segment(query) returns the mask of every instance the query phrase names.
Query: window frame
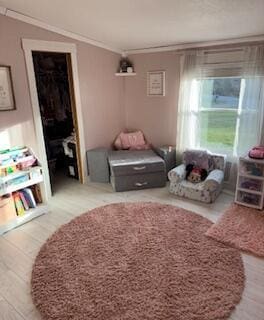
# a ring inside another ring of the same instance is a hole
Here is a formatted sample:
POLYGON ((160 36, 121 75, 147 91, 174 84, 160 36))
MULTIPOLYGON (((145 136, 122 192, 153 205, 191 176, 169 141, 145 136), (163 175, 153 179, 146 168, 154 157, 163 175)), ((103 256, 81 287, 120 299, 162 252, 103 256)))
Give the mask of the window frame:
MULTIPOLYGON (((198 111, 199 135, 199 139, 198 144, 199 148, 205 148, 212 149, 213 152, 224 153, 228 155, 228 156, 235 157, 236 139, 237 130, 240 116, 239 111, 239 103, 237 107, 238 108, 205 108, 201 106, 201 96, 200 94, 200 99, 198 111), (234 139, 232 147, 229 150, 228 146, 224 147, 220 143, 218 148, 216 144, 213 145, 212 143, 208 142, 204 145, 202 143, 202 139, 201 134, 202 130, 201 123, 201 117, 200 119, 201 112, 216 112, 218 111, 235 112, 236 114, 235 126, 234 131, 234 139)), ((236 79, 240 79, 240 83, 239 94, 238 98, 240 98, 241 92, 241 84, 244 76, 238 75, 235 76, 212 76, 200 77, 197 79, 200 83, 200 85, 202 85, 202 81, 206 80, 223 79, 231 79, 229 78, 236 79)), ((200 86, 201 92, 202 90, 200 86)))

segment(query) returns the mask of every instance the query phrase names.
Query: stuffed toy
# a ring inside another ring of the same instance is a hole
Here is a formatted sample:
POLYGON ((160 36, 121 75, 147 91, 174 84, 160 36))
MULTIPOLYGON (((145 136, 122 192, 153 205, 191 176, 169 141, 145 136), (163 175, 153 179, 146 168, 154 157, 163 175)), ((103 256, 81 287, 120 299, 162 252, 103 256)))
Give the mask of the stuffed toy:
POLYGON ((198 183, 205 180, 207 176, 207 172, 206 170, 199 167, 194 166, 193 164, 190 164, 186 166, 186 179, 191 182, 194 183, 198 183))

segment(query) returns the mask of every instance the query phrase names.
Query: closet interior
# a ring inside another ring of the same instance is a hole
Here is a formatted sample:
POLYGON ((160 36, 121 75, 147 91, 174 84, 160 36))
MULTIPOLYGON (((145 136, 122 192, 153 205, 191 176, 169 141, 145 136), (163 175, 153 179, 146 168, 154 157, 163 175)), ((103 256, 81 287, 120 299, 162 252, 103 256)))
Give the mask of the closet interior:
POLYGON ((54 185, 64 177, 72 177, 79 180, 76 142, 74 114, 73 109, 73 100, 71 94, 73 92, 71 86, 69 67, 69 56, 65 53, 41 52, 33 52, 33 60, 38 96, 41 117, 47 157, 52 190, 54 191, 54 185))

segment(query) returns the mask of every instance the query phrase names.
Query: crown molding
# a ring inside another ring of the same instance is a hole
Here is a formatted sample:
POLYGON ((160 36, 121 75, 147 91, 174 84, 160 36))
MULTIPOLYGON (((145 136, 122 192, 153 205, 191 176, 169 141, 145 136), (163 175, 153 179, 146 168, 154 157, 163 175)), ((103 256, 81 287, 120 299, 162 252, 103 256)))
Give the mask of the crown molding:
POLYGON ((66 30, 53 26, 35 18, 28 16, 12 10, 0 6, 0 14, 4 15, 29 24, 33 25, 52 32, 62 35, 66 37, 90 44, 94 46, 102 48, 122 55, 123 51, 121 49, 115 48, 103 43, 86 37, 66 30))
POLYGON ((213 46, 228 45, 243 43, 258 42, 264 42, 264 35, 253 36, 237 38, 221 40, 187 43, 166 46, 146 48, 139 49, 123 50, 109 46, 106 44, 66 30, 50 25, 40 20, 0 6, 0 14, 7 16, 26 23, 33 25, 52 32, 62 35, 69 38, 93 45, 122 55, 123 56, 127 56, 133 54, 151 53, 182 50, 196 48, 209 47, 213 46))
POLYGON ((255 36, 236 38, 223 40, 209 41, 202 42, 186 43, 176 45, 168 46, 157 47, 140 49, 125 50, 124 53, 126 55, 136 54, 149 53, 161 52, 172 51, 182 50, 195 48, 199 48, 210 47, 214 46, 238 44, 254 42, 260 42, 264 41, 264 35, 257 35, 259 36, 255 36))
POLYGON ((5 15, 6 15, 6 13, 7 9, 4 7, 0 6, 0 14, 5 15))

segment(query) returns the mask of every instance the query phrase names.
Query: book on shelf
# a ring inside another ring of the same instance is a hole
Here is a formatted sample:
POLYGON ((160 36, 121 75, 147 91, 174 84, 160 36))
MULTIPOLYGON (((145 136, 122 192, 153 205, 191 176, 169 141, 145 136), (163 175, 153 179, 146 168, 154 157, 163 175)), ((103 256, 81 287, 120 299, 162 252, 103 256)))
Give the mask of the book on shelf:
POLYGON ((5 177, 9 175, 10 174, 21 171, 26 170, 37 165, 37 160, 36 158, 27 147, 15 147, 17 148, 13 148, 5 150, 0 150, 0 177, 5 177))
POLYGON ((36 208, 37 204, 32 191, 30 188, 25 188, 20 191, 23 193, 23 194, 28 204, 29 208, 36 208))
MULTIPOLYGON (((13 200, 17 216, 22 216, 31 208, 36 208, 38 203, 42 203, 42 200, 40 192, 40 188, 38 185, 34 185, 29 188, 25 188, 15 192, 9 195, 13 200)), ((5 196, 1 197, 0 198, 0 199, 5 198, 5 196)))
POLYGON ((19 192, 15 192, 14 194, 13 192, 13 197, 16 209, 17 215, 20 216, 24 215, 25 211, 22 201, 20 197, 19 192))
POLYGON ((29 210, 29 206, 28 202, 27 202, 25 197, 23 193, 24 192, 19 191, 19 195, 25 210, 29 210))
POLYGON ((30 188, 32 191, 34 197, 37 203, 42 203, 43 201, 42 202, 42 197, 40 187, 38 184, 36 184, 30 187, 30 188))

